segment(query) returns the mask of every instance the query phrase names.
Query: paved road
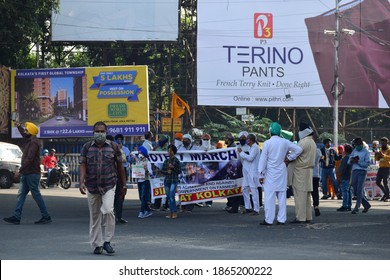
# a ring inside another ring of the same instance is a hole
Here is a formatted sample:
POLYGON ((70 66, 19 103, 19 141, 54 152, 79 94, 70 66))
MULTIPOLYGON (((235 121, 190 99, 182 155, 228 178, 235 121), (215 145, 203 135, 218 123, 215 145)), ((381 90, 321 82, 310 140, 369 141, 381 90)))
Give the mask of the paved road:
MULTIPOLYGON (((88 242, 88 224, 89 218, 86 198, 80 194, 76 188, 65 190, 53 188, 41 190, 54 223, 43 225, 35 225, 34 221, 40 218, 39 211, 31 196, 27 197, 21 224, 12 226, 0 220, 0 259, 5 260, 130 260, 176 259, 189 260, 193 259, 204 260, 303 260, 308 259, 321 260, 332 259, 353 260, 357 259, 390 260, 390 203, 373 201, 371 210, 365 214, 352 215, 348 213, 340 213, 335 211, 340 205, 342 201, 333 200, 321 201, 321 215, 311 224, 264 227, 259 225, 264 213, 259 216, 250 216, 238 214, 228 214, 221 209, 225 206, 225 199, 214 203, 212 207, 197 208, 191 213, 180 213, 177 220, 165 219, 165 212, 156 211, 149 219, 137 219, 139 206, 137 189, 129 189, 124 206, 124 216, 130 223, 116 227, 116 236, 111 243, 117 252, 114 256, 100 255, 93 255, 88 242)), ((0 208, 1 218, 11 216, 16 202, 17 186, 7 190, 0 190, 0 208)), ((288 219, 292 221, 294 214, 293 199, 288 199, 288 219)))

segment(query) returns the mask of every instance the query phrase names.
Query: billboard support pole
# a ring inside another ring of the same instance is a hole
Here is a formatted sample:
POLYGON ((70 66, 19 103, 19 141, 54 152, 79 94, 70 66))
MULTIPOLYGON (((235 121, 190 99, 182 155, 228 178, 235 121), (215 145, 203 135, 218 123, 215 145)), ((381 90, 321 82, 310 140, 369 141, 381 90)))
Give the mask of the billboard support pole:
POLYGON ((334 87, 333 96, 334 100, 333 121, 333 142, 336 148, 338 145, 338 126, 339 118, 338 114, 339 100, 339 86, 338 88, 339 82, 339 45, 340 41, 339 34, 339 4, 340 0, 335 0, 336 2, 336 6, 335 15, 336 19, 335 28, 335 56, 334 83, 334 87))

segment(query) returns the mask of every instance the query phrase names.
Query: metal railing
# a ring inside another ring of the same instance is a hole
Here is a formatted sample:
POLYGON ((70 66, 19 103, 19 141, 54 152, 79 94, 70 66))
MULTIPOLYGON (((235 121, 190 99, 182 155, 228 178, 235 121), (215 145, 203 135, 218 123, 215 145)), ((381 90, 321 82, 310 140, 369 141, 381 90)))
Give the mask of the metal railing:
MULTIPOLYGON (((57 160, 60 160, 68 166, 69 174, 72 178, 72 182, 77 184, 79 181, 79 162, 78 162, 80 154, 76 153, 65 154, 58 153, 57 155, 56 153, 57 160)), ((132 178, 131 175, 130 169, 128 167, 127 172, 129 173, 128 176, 128 184, 136 184, 137 180, 132 178)))

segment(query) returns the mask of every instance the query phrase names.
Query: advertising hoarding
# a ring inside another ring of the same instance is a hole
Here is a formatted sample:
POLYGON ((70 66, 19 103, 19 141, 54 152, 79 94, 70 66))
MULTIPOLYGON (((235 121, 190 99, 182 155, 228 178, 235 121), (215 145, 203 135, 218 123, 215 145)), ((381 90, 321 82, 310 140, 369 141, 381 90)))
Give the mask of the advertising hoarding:
POLYGON ((151 0, 144 1, 134 0, 123 1, 113 0, 109 1, 103 0, 85 0, 81 1, 61 0, 58 13, 53 10, 51 23, 52 27, 52 41, 79 41, 83 42, 90 41, 177 41, 178 35, 178 26, 179 22, 178 15, 178 0, 163 0, 165 1, 151 0))
MULTIPOLYGON (((30 121, 39 126, 39 138, 86 137, 92 137, 92 127, 98 120, 106 123, 108 127, 108 133, 113 135, 121 133, 126 136, 142 135, 149 130, 149 108, 148 75, 147 66, 120 66, 116 67, 74 68, 19 70, 11 70, 11 110, 17 113, 20 122, 30 121)), ((12 138, 22 137, 13 125, 12 132, 12 138)))
MULTIPOLYGON (((255 0, 228 1, 220 0, 212 1, 198 0, 198 33, 197 66, 198 104, 242 107, 329 107, 333 105, 333 97, 331 91, 334 80, 335 58, 335 35, 324 34, 324 30, 335 30, 335 0, 325 0, 302 1, 296 0, 275 1, 255 0)), ((389 44, 390 24, 390 4, 388 0, 342 1, 340 8, 340 31, 345 29, 354 31, 353 35, 347 32, 340 32, 339 67, 339 76, 346 88, 339 102, 339 107, 374 108, 390 108, 390 48, 389 44)))

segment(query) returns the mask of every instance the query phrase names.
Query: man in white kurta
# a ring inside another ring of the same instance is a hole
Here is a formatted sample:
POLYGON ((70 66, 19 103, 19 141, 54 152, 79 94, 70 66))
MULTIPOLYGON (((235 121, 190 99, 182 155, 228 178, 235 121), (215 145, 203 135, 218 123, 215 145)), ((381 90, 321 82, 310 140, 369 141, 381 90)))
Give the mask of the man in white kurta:
POLYGON ((276 122, 271 124, 270 129, 271 138, 264 142, 258 168, 258 172, 260 175, 260 181, 263 185, 264 193, 264 204, 265 216, 264 221, 259 224, 264 225, 272 225, 275 218, 276 196, 278 200, 279 211, 278 209, 277 222, 279 224, 284 224, 287 218, 286 211, 287 170, 285 160, 293 161, 301 153, 302 149, 291 142, 279 136, 281 132, 281 126, 276 122))
POLYGON ((239 155, 242 160, 243 168, 243 174, 244 180, 247 184, 246 187, 243 183, 242 190, 244 199, 245 209, 246 209, 244 213, 251 213, 258 216, 260 207, 259 204, 259 194, 257 188, 259 184, 259 178, 258 174, 257 169, 259 163, 260 155, 260 150, 256 142, 256 136, 253 134, 249 134, 247 138, 248 146, 251 148, 246 152, 239 148, 238 149, 239 155), (252 194, 253 208, 253 212, 251 211, 252 209, 250 194, 252 194))
POLYGON ((296 218, 291 223, 309 223, 312 219, 311 196, 313 189, 312 180, 316 154, 316 150, 317 148, 312 136, 314 131, 306 124, 302 123, 300 125, 299 139, 298 146, 302 148, 302 152, 296 160, 291 163, 293 166, 292 183, 294 195, 295 209, 296 218))

